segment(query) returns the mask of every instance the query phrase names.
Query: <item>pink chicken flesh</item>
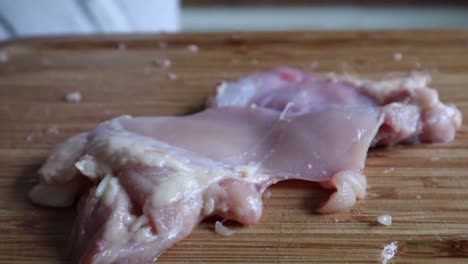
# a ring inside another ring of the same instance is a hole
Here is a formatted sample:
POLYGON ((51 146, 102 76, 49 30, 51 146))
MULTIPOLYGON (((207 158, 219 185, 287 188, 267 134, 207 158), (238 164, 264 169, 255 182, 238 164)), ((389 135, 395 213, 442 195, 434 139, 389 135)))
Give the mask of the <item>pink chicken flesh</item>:
POLYGON ((272 70, 253 73, 233 82, 223 82, 218 88, 217 94, 208 100, 208 106, 215 107, 229 106, 256 107, 262 107, 281 111, 285 111, 289 114, 301 114, 305 112, 316 111, 333 108, 364 107, 378 106, 385 119, 372 145, 393 145, 399 143, 437 142, 448 142, 454 139, 457 130, 461 127, 462 117, 461 112, 453 105, 443 104, 439 99, 437 91, 428 87, 431 79, 427 73, 415 72, 401 78, 389 78, 376 81, 361 79, 348 75, 338 75, 330 74, 326 79, 292 68, 278 68, 272 70))
POLYGON ((225 83, 210 100, 210 108, 197 114, 183 117, 120 117, 100 124, 96 129, 74 136, 57 147, 40 170, 40 183, 31 190, 30 197, 35 203, 58 207, 71 205, 78 195, 84 192, 78 205, 78 215, 72 234, 74 258, 81 263, 146 263, 154 260, 168 248, 188 235, 201 220, 213 214, 248 225, 257 223, 262 213, 262 194, 270 185, 282 180, 295 179, 320 182, 322 186, 336 190, 319 211, 325 213, 351 209, 359 198, 364 198, 367 184, 363 171, 367 151, 371 144, 393 144, 399 142, 413 142, 420 139, 427 141, 447 141, 453 138, 454 132, 441 132, 437 126, 451 124, 448 130, 460 127, 461 116, 455 107, 444 105, 438 101, 428 103, 416 98, 420 92, 407 92, 407 99, 386 99, 387 88, 378 93, 374 83, 349 78, 342 81, 337 77, 324 79, 294 69, 282 68, 253 74, 231 83, 225 83), (406 129, 408 115, 418 124, 406 129), (433 128, 427 124, 432 117, 434 121, 433 128))

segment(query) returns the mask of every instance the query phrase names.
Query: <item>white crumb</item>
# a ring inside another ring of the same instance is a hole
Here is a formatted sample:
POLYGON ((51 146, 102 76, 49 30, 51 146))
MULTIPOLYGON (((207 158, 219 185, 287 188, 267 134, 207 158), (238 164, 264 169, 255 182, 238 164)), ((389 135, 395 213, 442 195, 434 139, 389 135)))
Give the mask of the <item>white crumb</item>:
POLYGON ((7 52, 5 51, 0 51, 0 63, 4 63, 8 61, 9 60, 9 56, 7 52))
POLYGON ((223 225, 223 223, 219 221, 216 221, 215 226, 215 232, 220 235, 225 236, 230 236, 236 233, 236 231, 230 229, 223 225))
POLYGON ((398 249, 397 242, 393 242, 390 244, 385 246, 381 254, 381 264, 387 264, 389 260, 393 258, 395 255, 398 249))
POLYGON ((76 92, 71 92, 65 95, 65 101, 72 103, 78 103, 82 101, 82 94, 78 91, 74 91, 76 92))
POLYGON ((48 134, 59 135, 60 133, 60 131, 58 127, 56 126, 52 126, 48 128, 47 131, 48 134))
POLYGON ((153 62, 154 64, 159 66, 163 68, 167 68, 171 67, 172 63, 173 62, 169 59, 165 58, 156 58, 153 62))
POLYGON ((117 48, 120 50, 126 50, 127 49, 127 45, 125 43, 121 42, 120 41, 117 45, 117 48))
POLYGON ((400 52, 395 52, 393 55, 393 57, 394 61, 399 62, 403 59, 403 54, 400 52))
POLYGON ((190 44, 192 45, 188 45, 187 48, 190 52, 197 53, 199 50, 199 46, 198 46, 194 44, 190 44))
POLYGON ((393 225, 392 224, 392 216, 387 214, 383 214, 385 215, 381 215, 377 217, 377 221, 381 224, 387 226, 393 225))
POLYGON ((29 142, 33 141, 34 138, 42 136, 47 132, 47 130, 43 130, 40 125, 38 127, 36 124, 35 129, 35 131, 29 133, 25 136, 25 140, 29 142))
POLYGON ((386 174, 395 170, 395 168, 391 167, 391 168, 384 170, 383 173, 386 174))
POLYGON ((416 195, 416 199, 421 199, 422 197, 420 195, 416 195))
POLYGON ((171 80, 177 80, 178 78, 178 77, 175 73, 169 72, 167 75, 170 81, 171 80))
POLYGON ((257 104, 253 103, 250 105, 250 108, 255 109, 258 107, 257 104))
POLYGON ((312 167, 312 164, 309 163, 308 165, 308 169, 312 169, 313 165, 312 167))

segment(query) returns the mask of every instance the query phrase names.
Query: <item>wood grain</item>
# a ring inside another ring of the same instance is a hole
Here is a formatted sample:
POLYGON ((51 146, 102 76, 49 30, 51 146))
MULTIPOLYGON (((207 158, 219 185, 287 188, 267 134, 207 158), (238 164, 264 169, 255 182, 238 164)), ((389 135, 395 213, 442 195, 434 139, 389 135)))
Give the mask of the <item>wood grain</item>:
MULTIPOLYGON (((318 63, 317 72, 349 72, 371 77, 420 69, 432 72, 434 84, 443 100, 456 103, 468 117, 468 31, 397 31, 393 32, 307 32, 228 34, 196 34, 137 36, 117 36, 82 38, 74 37, 23 40, 1 44, 0 49, 8 54, 9 60, 0 66, 0 263, 67 263, 66 242, 74 214, 74 209, 62 210, 35 207, 26 198, 27 191, 35 181, 35 171, 53 146, 73 134, 93 127, 99 122, 121 114, 142 115, 182 114, 198 110, 218 81, 235 78, 252 71, 280 65, 308 68, 312 63, 318 63), (83 93, 83 101, 77 105, 62 101, 65 94, 77 90, 83 93), (173 65, 165 70, 154 63, 156 58, 169 58, 173 65), (194 43, 201 48, 197 53, 190 52, 186 47, 194 43), (392 60, 395 51, 404 54, 400 63, 392 60), (48 130, 55 125, 61 132, 57 135, 48 130), (176 80, 168 79, 169 71, 178 75, 176 80)), ((173 247, 159 259, 159 263, 378 263, 383 246, 393 241, 398 241, 399 251, 393 263, 468 263, 468 126, 464 125, 455 142, 448 144, 405 146, 370 150, 366 171, 370 186, 367 197, 352 212, 318 216, 313 210, 331 194, 312 183, 292 181, 272 186, 272 197, 265 201, 265 210, 260 224, 247 228, 235 226, 239 233, 230 237, 221 237, 213 233, 213 221, 205 221, 186 239, 173 247), (394 224, 388 227, 376 225, 376 216, 387 212, 393 216, 394 224)))

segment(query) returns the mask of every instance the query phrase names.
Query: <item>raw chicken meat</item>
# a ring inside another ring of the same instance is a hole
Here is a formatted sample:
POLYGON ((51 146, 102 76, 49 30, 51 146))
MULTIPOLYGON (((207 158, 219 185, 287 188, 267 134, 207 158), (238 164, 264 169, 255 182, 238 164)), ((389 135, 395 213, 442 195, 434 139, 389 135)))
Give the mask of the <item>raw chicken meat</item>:
POLYGON ((321 210, 327 212, 351 208, 358 198, 365 196, 366 178, 361 174, 368 148, 382 120, 380 113, 375 108, 335 109, 282 118, 281 113, 267 109, 256 109, 233 107, 211 108, 196 115, 181 117, 121 117, 101 124, 95 130, 73 137, 55 150, 40 171, 42 182, 31 191, 31 198, 36 202, 47 205, 70 205, 70 195, 75 194, 79 183, 83 188, 91 183, 96 183, 81 199, 73 235, 74 247, 82 263, 141 263, 153 260, 174 243, 187 236, 202 219, 211 215, 216 215, 248 225, 257 223, 262 213, 262 194, 269 185, 285 179, 300 179, 312 181, 327 182, 338 190, 321 210), (60 201, 60 184, 65 188, 73 187, 60 201))
POLYGON ((373 144, 391 144, 404 141, 416 135, 425 141, 427 134, 434 134, 436 139, 450 140, 454 135, 447 136, 439 131, 428 133, 425 126, 418 125, 409 137, 398 126, 406 125, 407 111, 417 116, 409 121, 423 123, 427 115, 435 115, 435 126, 449 123, 454 130, 462 121, 457 108, 441 104, 438 100, 425 104, 409 91, 411 102, 391 100, 387 89, 380 90, 365 82, 357 84, 355 79, 341 80, 337 77, 324 79, 294 69, 283 68, 252 74, 237 82, 225 83, 210 101, 211 108, 197 114, 183 117, 121 117, 101 123, 96 129, 74 136, 56 148, 39 171, 40 181, 30 192, 31 201, 39 204, 59 207, 70 206, 79 195, 83 193, 78 205, 78 215, 72 234, 74 258, 81 263, 146 263, 154 260, 168 248, 188 235, 201 220, 212 215, 250 225, 259 222, 263 208, 262 195, 269 186, 282 180, 297 179, 319 182, 323 187, 335 190, 331 197, 318 211, 326 213, 352 209, 357 199, 365 196, 367 184, 366 178, 362 173, 368 148, 373 144), (388 110, 399 106, 403 111, 388 110))
POLYGON ((278 68, 272 70, 254 73, 233 82, 224 82, 218 87, 217 94, 208 100, 208 106, 213 107, 231 106, 256 107, 262 107, 282 111, 287 110, 287 114, 300 114, 307 112, 339 107, 372 106, 379 106, 384 116, 384 121, 372 145, 393 145, 399 143, 437 142, 448 142, 454 139, 457 130, 461 127, 462 117, 461 112, 453 105, 447 105, 440 102, 437 91, 428 87, 431 79, 427 73, 415 72, 402 78, 390 78, 377 81, 365 80, 349 75, 340 75, 330 74, 326 79, 292 68, 278 68))

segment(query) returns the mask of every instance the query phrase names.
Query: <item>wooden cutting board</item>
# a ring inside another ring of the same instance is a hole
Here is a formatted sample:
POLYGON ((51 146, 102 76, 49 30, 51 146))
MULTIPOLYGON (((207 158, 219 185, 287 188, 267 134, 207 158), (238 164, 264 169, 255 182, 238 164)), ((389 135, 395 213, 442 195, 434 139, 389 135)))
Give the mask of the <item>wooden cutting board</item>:
MULTIPOLYGON (((72 134, 92 128, 101 121, 123 114, 140 115, 180 115, 201 109, 206 96, 212 92, 220 80, 231 80, 251 71, 284 65, 316 70, 321 73, 334 72, 347 72, 369 77, 378 77, 390 73, 405 73, 418 69, 433 73, 433 83, 444 101, 453 102, 468 116, 468 31, 410 31, 406 32, 310 32, 223 34, 194 34, 79 38, 75 37, 19 40, 0 45, 2 57, 9 58, 0 65, 0 263, 67 263, 71 261, 66 255, 67 238, 74 215, 74 209, 54 209, 35 207, 28 202, 27 192, 35 181, 35 173, 51 148, 72 134), (82 102, 76 104, 63 102, 64 94, 79 90, 83 96, 82 102), (162 59, 169 59, 173 64, 165 69, 157 63, 162 59), (394 60, 395 52, 403 55, 401 62, 394 60), (192 44, 200 48, 193 53, 192 44)), ((159 259, 160 263, 379 263, 382 246, 397 241, 400 249, 392 263, 468 263, 468 126, 464 125, 454 143, 395 147, 370 151, 365 172, 369 182, 368 197, 360 202, 352 212, 318 216, 314 211, 331 194, 312 183, 293 181, 280 183, 271 188, 272 196, 266 200, 264 214, 259 224, 251 227, 232 226, 239 232, 232 237, 222 237, 213 233, 213 221, 205 221, 187 238, 170 249, 159 259), (385 213, 392 214, 395 223, 388 227, 376 224, 376 217, 385 213)))

